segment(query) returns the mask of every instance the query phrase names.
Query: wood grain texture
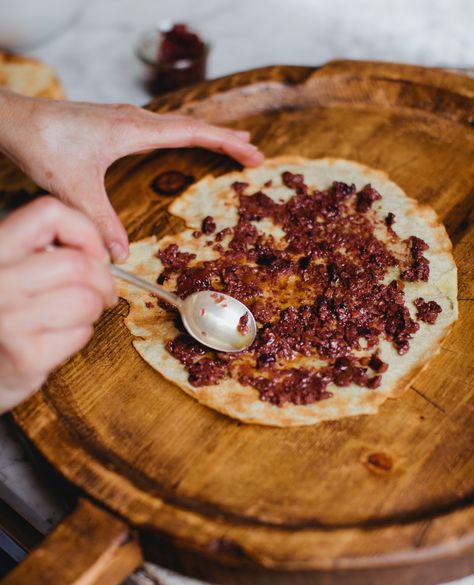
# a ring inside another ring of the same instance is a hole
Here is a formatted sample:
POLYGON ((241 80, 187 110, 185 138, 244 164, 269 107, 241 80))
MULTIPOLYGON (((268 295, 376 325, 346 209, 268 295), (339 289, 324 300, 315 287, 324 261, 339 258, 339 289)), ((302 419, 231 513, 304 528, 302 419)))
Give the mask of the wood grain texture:
POLYGON ((27 584, 44 585, 60 584, 65 585, 118 585, 138 566, 142 563, 141 551, 137 539, 131 535, 129 527, 121 521, 86 500, 82 500, 75 511, 67 518, 17 567, 2 581, 2 585, 23 585, 27 584))
MULTIPOLYGON (((325 423, 316 427, 285 429, 245 426, 198 405, 151 369, 131 347, 131 336, 122 323, 128 309, 124 301, 104 315, 89 346, 51 376, 43 391, 15 410, 15 420, 44 455, 68 479, 142 531, 145 549, 152 558, 156 539, 230 565, 288 571, 320 571, 320 582, 331 583, 343 575, 425 567, 426 575, 439 562, 460 573, 471 571, 474 554, 474 366, 472 356, 474 329, 472 262, 474 239, 472 220, 474 173, 474 81, 460 76, 414 67, 372 63, 336 62, 317 70, 305 67, 273 67, 238 74, 176 92, 153 102, 150 107, 157 112, 177 111, 249 131, 266 155, 296 154, 312 158, 326 156, 345 157, 383 170, 411 196, 434 207, 444 221, 455 246, 459 275, 460 319, 438 355, 401 398, 385 402, 379 414, 325 423)), ((165 212, 172 198, 158 195, 150 185, 164 171, 178 170, 196 180, 210 172, 218 175, 238 167, 229 158, 195 149, 186 151, 162 151, 123 159, 113 166, 107 178, 107 188, 132 240, 181 228, 180 223, 165 212)), ((229 582, 241 582, 234 572, 229 582)))

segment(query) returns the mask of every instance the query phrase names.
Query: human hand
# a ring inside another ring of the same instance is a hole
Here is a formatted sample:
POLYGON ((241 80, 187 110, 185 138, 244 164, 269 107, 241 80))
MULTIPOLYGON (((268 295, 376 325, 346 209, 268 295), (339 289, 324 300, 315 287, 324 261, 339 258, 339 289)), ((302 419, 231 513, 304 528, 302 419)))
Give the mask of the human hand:
POLYGON ((101 315, 104 308, 113 305, 117 300, 114 283, 107 266, 108 255, 94 225, 82 214, 65 206, 49 195, 37 200, 13 213, 0 223, 0 413, 9 410, 41 386, 50 371, 73 353, 82 348, 93 334, 93 322, 101 315), (53 243, 59 247, 49 254, 44 248, 53 243))
POLYGON ((107 105, 34 99, 3 93, 4 106, 0 108, 0 148, 11 158, 39 185, 66 203, 84 212, 96 225, 103 238, 112 258, 117 261, 123 261, 128 255, 128 237, 110 203, 105 190, 104 177, 107 168, 116 160, 128 154, 145 152, 158 148, 166 148, 199 146, 227 154, 246 166, 256 166, 262 162, 263 156, 256 147, 250 144, 248 133, 213 126, 189 117, 168 114, 159 115, 131 105, 107 105))

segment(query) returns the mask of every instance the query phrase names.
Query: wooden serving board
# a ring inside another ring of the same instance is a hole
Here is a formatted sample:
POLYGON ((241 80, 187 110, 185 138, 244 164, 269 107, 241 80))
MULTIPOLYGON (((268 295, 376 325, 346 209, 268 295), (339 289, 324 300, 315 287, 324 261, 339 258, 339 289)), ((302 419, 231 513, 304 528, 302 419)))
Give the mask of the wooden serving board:
MULTIPOLYGON (((474 80, 439 71, 399 65, 362 62, 334 62, 318 70, 304 67, 271 67, 233 75, 161 97, 149 106, 153 111, 187 113, 217 124, 248 130, 267 156, 291 154, 314 158, 326 156, 345 157, 384 171, 411 196, 432 205, 444 221, 453 242, 459 273, 460 319, 438 355, 401 398, 387 401, 377 415, 355 417, 311 427, 283 429, 244 425, 199 405, 149 367, 132 348, 131 336, 122 321, 128 310, 125 302, 104 314, 88 347, 52 375, 42 391, 16 409, 14 419, 39 450, 70 482, 140 531, 146 558, 165 560, 184 570, 218 582, 241 583, 369 583, 434 583, 474 571, 474 328, 472 263, 474 244, 472 218, 474 174, 474 80)), ((173 197, 160 194, 153 188, 164 171, 180 171, 194 182, 208 173, 218 175, 238 167, 225 156, 197 150, 165 150, 121 160, 108 172, 108 192, 132 239, 178 230, 182 225, 165 211, 173 197)))

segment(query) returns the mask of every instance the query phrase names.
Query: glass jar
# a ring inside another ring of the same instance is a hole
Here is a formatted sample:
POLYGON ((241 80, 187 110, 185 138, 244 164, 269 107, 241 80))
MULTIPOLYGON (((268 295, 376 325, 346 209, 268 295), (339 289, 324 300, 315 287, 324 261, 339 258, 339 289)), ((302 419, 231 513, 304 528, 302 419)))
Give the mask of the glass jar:
POLYGON ((207 58, 209 51, 209 44, 201 40, 194 30, 190 29, 185 25, 180 24, 172 26, 166 24, 144 34, 137 48, 137 55, 146 67, 147 71, 145 82, 150 93, 155 96, 199 82, 206 78, 207 58))

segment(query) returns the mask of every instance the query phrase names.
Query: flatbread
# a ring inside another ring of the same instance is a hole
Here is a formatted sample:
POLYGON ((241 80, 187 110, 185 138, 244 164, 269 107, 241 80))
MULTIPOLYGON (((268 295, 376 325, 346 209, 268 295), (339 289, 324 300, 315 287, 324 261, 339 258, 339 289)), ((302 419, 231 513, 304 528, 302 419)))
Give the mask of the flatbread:
POLYGON ((63 88, 53 68, 37 59, 27 56, 9 53, 0 51, 0 86, 4 86, 19 94, 26 96, 54 99, 64 99, 65 96, 63 88))
MULTIPOLYGON (((246 193, 253 193, 271 178, 273 184, 263 191, 275 201, 287 200, 295 194, 282 183, 281 174, 285 171, 303 174, 307 185, 320 190, 328 188, 334 180, 356 185, 358 191, 369 182, 384 197, 372 205, 376 216, 382 220, 390 211, 396 214, 395 232, 403 239, 415 234, 430 246, 424 254, 430 262, 429 282, 405 282, 405 304, 414 320, 417 311, 412 301, 419 297, 435 301, 443 308, 434 325, 418 321, 420 328, 411 341, 409 353, 400 356, 389 341, 381 340, 379 357, 390 366, 383 376, 381 386, 374 390, 352 384, 346 387, 338 387, 331 383, 328 388, 333 394, 332 398, 305 405, 286 404, 277 406, 259 399, 258 391, 233 379, 225 379, 216 385, 197 387, 190 385, 185 367, 166 350, 166 343, 178 334, 171 314, 156 306, 150 309, 150 297, 127 283, 118 282, 119 294, 130 303, 130 312, 125 322, 132 335, 134 348, 156 370, 202 404, 243 422, 284 427, 315 424, 323 421, 364 414, 374 414, 386 399, 398 396, 407 388, 411 381, 438 351, 442 341, 457 318, 457 273, 452 254, 452 246, 445 229, 432 209, 410 198, 384 173, 347 160, 326 158, 315 160, 287 156, 268 160, 258 168, 227 174, 219 177, 207 176, 189 188, 171 204, 169 211, 184 220, 189 229, 175 235, 168 235, 158 241, 153 237, 132 243, 130 256, 124 268, 153 282, 163 269, 162 263, 156 256, 157 251, 172 243, 178 244, 180 251, 194 253, 197 257, 190 265, 216 258, 218 253, 191 235, 194 230, 199 230, 205 216, 212 216, 217 225, 217 231, 237 224, 237 196, 230 186, 235 180, 250 183, 246 193)), ((269 219, 253 223, 257 228, 280 239, 283 234, 269 219)), ((290 363, 294 367, 319 365, 318 359, 301 356, 290 363)), ((172 291, 175 283, 172 278, 164 284, 172 291)))

